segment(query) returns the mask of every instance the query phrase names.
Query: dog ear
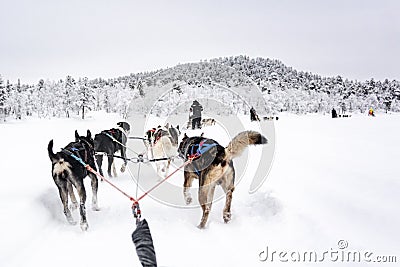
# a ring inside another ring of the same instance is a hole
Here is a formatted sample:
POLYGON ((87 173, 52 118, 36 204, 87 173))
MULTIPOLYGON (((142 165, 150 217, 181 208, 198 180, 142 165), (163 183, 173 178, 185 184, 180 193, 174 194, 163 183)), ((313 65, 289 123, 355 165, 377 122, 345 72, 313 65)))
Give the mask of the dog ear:
POLYGON ((87 131, 87 138, 91 139, 91 133, 89 129, 87 131))
POLYGON ((77 130, 75 130, 75 141, 79 141, 79 135, 77 130))
POLYGON ((188 138, 187 134, 185 133, 183 138, 188 138))
POLYGON ((177 124, 176 129, 181 130, 179 128, 179 124, 178 126, 177 124))

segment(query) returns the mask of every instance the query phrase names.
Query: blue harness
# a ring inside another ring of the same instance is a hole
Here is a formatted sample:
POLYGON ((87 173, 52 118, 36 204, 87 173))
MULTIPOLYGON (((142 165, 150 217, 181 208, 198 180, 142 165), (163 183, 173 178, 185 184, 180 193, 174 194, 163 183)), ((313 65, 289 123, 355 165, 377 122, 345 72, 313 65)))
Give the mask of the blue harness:
POLYGON ((81 164, 84 166, 88 165, 78 156, 73 153, 76 152, 77 152, 79 156, 79 151, 85 149, 79 149, 75 147, 70 147, 72 148, 66 149, 62 148, 62 151, 70 156, 76 160, 81 164))
MULTIPOLYGON (((210 144, 204 142, 208 139, 203 139, 199 144, 195 144, 191 146, 191 149, 190 156, 196 156, 196 157, 200 156, 205 153, 210 149, 213 147, 214 147, 218 144, 214 143, 210 144), (197 150, 196 148, 197 146, 197 150)), ((200 173, 198 169, 194 166, 193 166, 195 171, 198 176, 200 176, 200 173)))

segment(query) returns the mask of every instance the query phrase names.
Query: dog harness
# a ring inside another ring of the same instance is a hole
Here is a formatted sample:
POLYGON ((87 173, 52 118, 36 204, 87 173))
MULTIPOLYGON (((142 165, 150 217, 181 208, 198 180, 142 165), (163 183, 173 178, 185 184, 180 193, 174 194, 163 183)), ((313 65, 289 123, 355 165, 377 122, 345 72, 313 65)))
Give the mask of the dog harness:
POLYGON ((116 129, 111 129, 109 130, 103 130, 101 133, 111 138, 114 138, 114 135, 118 134, 116 133, 116 129))
POLYGON ((203 139, 199 144, 195 144, 191 146, 191 151, 190 156, 192 156, 196 155, 200 156, 206 152, 213 147, 217 145, 216 143, 212 143, 212 144, 205 143, 206 139, 203 139), (197 149, 195 152, 195 148, 197 147, 197 149))
POLYGON ((167 131, 163 129, 160 129, 156 130, 153 131, 151 130, 148 130, 153 132, 152 136, 154 140, 153 144, 155 145, 159 140, 162 137, 167 136, 170 140, 172 144, 177 144, 177 140, 176 139, 175 141, 170 132, 170 129, 167 131))
POLYGON ((68 155, 70 156, 82 164, 85 165, 88 160, 88 153, 87 149, 93 149, 91 145, 85 140, 79 140, 78 145, 81 147, 78 147, 75 145, 67 149, 63 148, 62 151, 63 152, 68 155), (84 151, 83 159, 82 159, 80 151, 84 151), (89 148, 85 148, 85 145, 89 146, 87 147, 89 148))
POLYGON ((111 129, 109 130, 105 130, 101 132, 103 134, 110 138, 111 140, 123 146, 125 145, 121 143, 122 139, 121 141, 113 136, 117 134, 116 130, 117 131, 116 129, 111 129))
MULTIPOLYGON (((190 154, 186 153, 188 156, 188 158, 193 157, 198 157, 205 153, 213 147, 214 147, 218 144, 214 143, 210 144, 204 142, 208 139, 203 139, 200 143, 189 146, 188 149, 188 151, 190 147, 191 152, 190 154), (196 146, 198 148, 195 150, 196 146)), ((199 177, 201 172, 193 165, 195 172, 199 177)))
POLYGON ((62 151, 63 152, 68 155, 70 156, 82 164, 86 162, 87 156, 86 149, 84 147, 80 148, 72 147, 68 149, 63 148, 62 151), (81 151, 84 150, 85 152, 85 160, 82 159, 80 155, 79 151, 81 151))

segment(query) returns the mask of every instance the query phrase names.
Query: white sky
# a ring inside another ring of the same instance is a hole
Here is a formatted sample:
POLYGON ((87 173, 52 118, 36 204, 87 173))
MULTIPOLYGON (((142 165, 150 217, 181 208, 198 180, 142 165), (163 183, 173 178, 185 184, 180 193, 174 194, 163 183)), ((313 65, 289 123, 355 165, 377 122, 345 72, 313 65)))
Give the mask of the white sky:
POLYGON ((150 1, 120 0, 0 0, 0 75, 14 83, 18 77, 24 83, 35 83, 41 78, 53 80, 63 78, 68 74, 75 77, 104 78, 116 77, 133 73, 173 66, 179 63, 191 62, 223 56, 229 56, 242 54, 280 60, 288 66, 326 76, 341 75, 346 78, 362 80, 373 78, 381 80, 385 78, 400 79, 399 65, 400 61, 400 1, 394 0, 236 0, 154 0, 150 1))

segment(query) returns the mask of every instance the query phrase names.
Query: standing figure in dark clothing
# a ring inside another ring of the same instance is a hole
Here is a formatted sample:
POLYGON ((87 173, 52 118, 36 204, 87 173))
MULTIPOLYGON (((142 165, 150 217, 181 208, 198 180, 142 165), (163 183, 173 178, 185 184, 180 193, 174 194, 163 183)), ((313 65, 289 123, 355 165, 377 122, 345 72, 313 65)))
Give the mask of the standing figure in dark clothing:
POLYGON ((193 115, 192 116, 192 128, 193 130, 196 128, 200 129, 201 127, 201 113, 203 110, 203 108, 201 104, 196 100, 194 100, 190 108, 190 112, 191 111, 193 115))
POLYGON ((337 112, 333 107, 332 112, 332 118, 337 118, 338 117, 337 112))
POLYGON ((250 113, 250 117, 251 121, 260 121, 260 120, 257 114, 256 113, 255 109, 252 107, 251 106, 250 113))

